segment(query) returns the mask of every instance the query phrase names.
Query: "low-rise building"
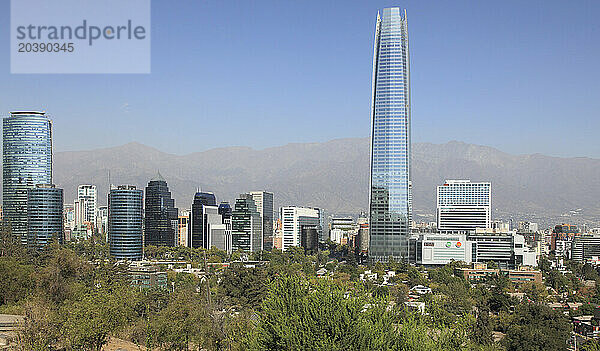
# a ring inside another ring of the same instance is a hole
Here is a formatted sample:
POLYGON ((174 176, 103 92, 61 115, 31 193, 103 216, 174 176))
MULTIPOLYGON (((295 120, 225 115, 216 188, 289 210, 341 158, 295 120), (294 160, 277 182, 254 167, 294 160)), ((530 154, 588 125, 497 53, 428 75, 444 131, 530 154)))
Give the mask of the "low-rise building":
POLYGON ((432 292, 431 288, 421 285, 415 285, 417 286, 413 286, 410 290, 410 292, 412 292, 416 293, 420 295, 423 295, 432 293, 432 292))
POLYGON ((455 275, 463 277, 466 280, 470 282, 475 282, 483 280, 492 277, 498 276, 499 272, 499 269, 488 268, 487 264, 481 263, 473 263, 472 266, 467 268, 463 267, 459 267, 455 268, 455 275))
POLYGON ((506 274, 511 282, 518 284, 527 283, 527 282, 542 283, 542 275, 541 271, 532 269, 527 267, 521 267, 520 269, 512 270, 505 270, 501 272, 506 274))
POLYGON ((466 263, 486 263, 493 260, 501 269, 513 269, 520 266, 537 266, 537 253, 526 245, 524 236, 512 231, 501 231, 494 229, 477 229, 476 231, 466 234, 422 233, 414 234, 409 240, 409 262, 426 266, 433 266, 444 265, 454 261, 462 261, 466 263))
POLYGON ((498 269, 488 268, 486 263, 473 263, 472 266, 467 268, 463 267, 457 267, 455 270, 455 275, 463 277, 466 280, 470 282, 475 282, 484 280, 488 278, 495 277, 501 274, 507 276, 510 281, 516 284, 521 284, 529 282, 542 283, 542 272, 529 267, 520 267, 517 269, 498 269))
POLYGON ((156 266, 152 265, 148 262, 133 262, 129 267, 128 271, 131 283, 131 285, 137 288, 141 289, 152 288, 157 288, 155 287, 166 289, 167 287, 167 276, 166 272, 160 272, 156 266))

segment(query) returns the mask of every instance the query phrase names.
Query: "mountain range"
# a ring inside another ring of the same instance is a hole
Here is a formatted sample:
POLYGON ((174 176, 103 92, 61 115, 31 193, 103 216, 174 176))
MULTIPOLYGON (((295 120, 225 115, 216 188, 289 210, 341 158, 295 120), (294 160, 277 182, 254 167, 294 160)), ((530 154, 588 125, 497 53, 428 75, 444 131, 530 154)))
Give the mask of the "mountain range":
MULTIPOLYGON (((218 201, 233 202, 239 193, 254 190, 267 190, 275 193, 275 207, 286 205, 314 206, 324 208, 328 214, 357 214, 368 209, 369 163, 369 138, 346 138, 320 143, 297 143, 257 150, 247 147, 225 147, 183 155, 170 154, 135 142, 116 147, 86 151, 57 152, 54 156, 54 183, 65 190, 65 202, 71 202, 75 197, 77 184, 97 184, 99 192, 99 203, 105 204, 109 183, 116 184, 133 184, 143 188, 159 171, 166 180, 179 208, 189 208, 197 189, 214 192, 218 201)), ((445 144, 414 143, 412 155, 413 207, 416 220, 434 220, 436 186, 442 184, 445 179, 467 179, 492 182, 494 217, 575 222, 584 220, 591 221, 600 217, 600 159, 551 157, 539 154, 527 155, 511 155, 490 147, 453 141, 445 144)))

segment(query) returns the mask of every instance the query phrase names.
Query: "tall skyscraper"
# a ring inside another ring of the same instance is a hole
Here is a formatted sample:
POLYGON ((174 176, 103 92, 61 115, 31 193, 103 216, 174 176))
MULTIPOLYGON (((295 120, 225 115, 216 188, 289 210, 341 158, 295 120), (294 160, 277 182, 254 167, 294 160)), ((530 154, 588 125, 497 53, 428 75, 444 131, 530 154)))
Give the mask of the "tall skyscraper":
POLYGON ((321 214, 321 210, 317 208, 308 208, 302 207, 288 206, 280 208, 279 219, 281 220, 282 232, 282 250, 284 251, 293 246, 301 246, 301 239, 302 229, 305 227, 316 228, 319 238, 322 237, 321 214))
POLYGON ((242 250, 249 252, 256 252, 262 250, 262 223, 253 198, 250 194, 240 194, 240 196, 236 199, 232 213, 231 222, 231 229, 232 251, 242 250))
POLYGON ((28 246, 33 249, 42 249, 55 238, 59 243, 63 242, 64 231, 63 222, 63 189, 55 188, 55 185, 43 184, 37 184, 36 187, 28 190, 27 199, 28 232, 27 241, 28 246))
POLYGON ((108 208, 109 214, 108 223, 109 253, 117 259, 136 260, 142 259, 143 253, 143 191, 137 188, 133 185, 122 185, 110 190, 108 197, 108 208))
POLYGON ((190 215, 189 236, 188 243, 190 247, 197 248, 210 248, 210 243, 208 223, 208 214, 213 212, 208 210, 207 207, 214 207, 214 213, 214 214, 218 214, 218 208, 216 204, 216 198, 213 193, 205 192, 196 192, 192 205, 192 210, 190 215))
POLYGON ((491 183, 487 182, 472 182, 469 180, 446 180, 444 184, 437 187, 437 227, 439 232, 468 232, 473 231, 477 228, 491 228, 491 183))
POLYGON ((189 225, 191 212, 190 210, 182 210, 182 214, 178 216, 178 233, 177 246, 181 246, 188 247, 190 246, 188 242, 189 225))
POLYGON ((145 245, 164 246, 175 246, 176 242, 176 235, 178 227, 178 210, 175 206, 175 202, 172 198, 167 183, 159 173, 146 186, 144 227, 145 239, 145 245))
POLYGON ((100 206, 98 207, 96 223, 98 228, 98 232, 105 238, 106 242, 108 242, 108 235, 107 237, 108 229, 108 207, 106 206, 100 206))
POLYGON ((27 243, 28 220, 27 215, 27 191, 34 188, 36 184, 52 184, 52 123, 45 112, 31 111, 20 111, 18 112, 10 112, 10 116, 3 118, 3 223, 9 227, 14 235, 19 238, 23 244, 27 243))
POLYGON ((85 184, 78 186, 77 199, 75 205, 80 207, 79 211, 76 212, 76 224, 79 225, 89 224, 93 228, 97 227, 96 223, 97 207, 97 189, 95 185, 85 184))
POLYGON ((231 237, 232 229, 232 208, 228 202, 221 202, 218 208, 218 212, 221 216, 222 222, 225 226, 224 239, 224 248, 228 253, 232 253, 232 235, 231 237))
POLYGON ((273 193, 264 191, 253 191, 249 193, 255 202, 256 208, 260 216, 261 224, 262 250, 271 250, 273 246, 273 226, 274 216, 273 197, 273 193))
POLYGON ((408 241, 411 217, 411 182, 410 159, 411 151, 410 128, 410 79, 408 33, 406 11, 401 12, 400 8, 386 8, 377 17, 374 45, 372 88, 372 115, 370 180, 370 237, 369 256, 371 260, 378 261, 386 260, 390 257, 406 260, 408 253, 408 241))

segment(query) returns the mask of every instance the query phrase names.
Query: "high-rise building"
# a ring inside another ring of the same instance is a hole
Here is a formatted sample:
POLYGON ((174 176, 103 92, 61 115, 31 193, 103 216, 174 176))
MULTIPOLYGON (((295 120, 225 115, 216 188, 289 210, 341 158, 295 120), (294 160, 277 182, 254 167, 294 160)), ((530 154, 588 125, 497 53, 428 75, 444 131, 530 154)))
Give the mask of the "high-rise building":
POLYGON ((108 195, 108 209, 109 213, 108 222, 109 253, 117 259, 138 260, 142 259, 143 253, 143 191, 137 188, 133 185, 122 185, 115 188, 111 189, 108 195))
POLYGON ((189 226, 191 211, 189 210, 183 210, 181 214, 178 217, 178 233, 177 246, 189 247, 188 240, 189 226))
POLYGON ((390 257, 406 260, 408 252, 408 240, 410 232, 411 212, 411 149, 410 126, 411 113, 410 106, 410 72, 408 35, 406 11, 401 12, 400 8, 386 8, 377 17, 374 45, 372 88, 372 107, 370 185, 370 241, 369 256, 371 260, 378 261, 386 260, 390 257))
POLYGON ((76 202, 78 202, 77 206, 80 206, 80 210, 75 213, 80 216, 76 218, 76 223, 80 225, 85 224, 89 224, 92 228, 92 229, 97 227, 96 223, 97 205, 97 189, 95 185, 86 184, 78 186, 77 198, 76 202))
POLYGON ((99 234, 103 236, 105 239, 107 243, 108 241, 108 235, 107 237, 108 229, 108 207, 106 206, 99 206, 98 209, 96 222, 99 234))
POLYGON ((218 212, 221 216, 222 222, 225 226, 224 239, 224 250, 231 254, 232 250, 232 239, 231 235, 232 231, 232 208, 228 202, 221 202, 218 208, 218 212))
POLYGON ((74 220, 75 226, 83 226, 84 224, 85 212, 85 202, 75 198, 73 206, 74 210, 74 220))
POLYGON ((274 216, 273 193, 264 191, 253 191, 249 193, 252 197, 254 201, 261 220, 261 234, 263 245, 262 249, 267 250, 271 250, 273 247, 273 226, 274 216))
POLYGON ((301 245, 304 249, 309 250, 314 252, 318 250, 319 238, 319 226, 303 226, 301 233, 301 245))
POLYGON ((491 228, 491 183, 487 182, 472 182, 469 180, 446 180, 444 184, 437 187, 437 227, 439 232, 447 233, 468 232, 473 231, 477 228, 491 228))
POLYGON ((282 224, 282 250, 284 251, 293 246, 301 246, 301 236, 303 227, 309 227, 316 228, 319 235, 317 236, 322 237, 321 216, 321 210, 317 208, 312 208, 289 206, 280 208, 279 218, 282 224))
POLYGON ((364 223, 359 223, 359 227, 357 235, 358 239, 357 240, 357 246, 361 253, 363 253, 363 254, 368 252, 369 244, 369 226, 368 222, 362 222, 364 223))
POLYGON ((61 244, 63 241, 64 232, 63 221, 63 189, 56 188, 54 185, 44 184, 37 184, 35 188, 29 189, 27 195, 27 206, 28 228, 27 245, 33 249, 42 249, 55 238, 61 244))
POLYGON ((175 246, 176 242, 176 234, 178 230, 178 210, 175 206, 175 202, 172 198, 167 183, 163 177, 158 173, 148 184, 145 190, 146 194, 145 199, 144 235, 145 241, 145 245, 164 246, 175 246))
POLYGON ((63 204, 63 214, 64 236, 64 241, 71 241, 72 237, 72 232, 75 226, 75 217, 74 206, 71 204, 63 204))
POLYGON ((223 216, 221 215, 219 207, 215 206, 204 206, 205 216, 205 225, 207 230, 208 236, 208 242, 207 247, 210 248, 215 247, 218 249, 225 251, 230 251, 230 237, 228 238, 227 224, 223 223, 223 216))
POLYGON ((597 264, 600 259, 600 235, 588 234, 578 236, 573 238, 572 243, 571 255, 571 259, 578 262, 586 263, 591 262, 597 264))
POLYGON ((357 228, 353 218, 351 217, 332 217, 330 223, 330 231, 329 240, 330 240, 339 244, 346 244, 353 239, 353 238, 357 233, 357 228))
POLYGON ((262 223, 253 198, 250 194, 240 194, 240 196, 236 199, 231 219, 231 229, 232 251, 242 250, 249 252, 256 252, 262 250, 262 239, 261 235, 262 229, 262 223))
POLYGON ((213 193, 205 192, 197 192, 194 197, 190 216, 189 235, 188 242, 190 247, 197 248, 210 248, 210 243, 209 232, 207 222, 209 212, 213 212, 207 210, 207 207, 214 207, 216 213, 218 214, 218 208, 216 204, 216 198, 213 193))
POLYGON ((10 112, 10 116, 3 118, 3 224, 9 227, 14 235, 19 238, 23 244, 27 243, 28 220, 27 215, 27 191, 34 188, 36 184, 52 184, 52 123, 45 112, 31 111, 20 111, 18 112, 10 112))
POLYGON ((70 229, 74 228, 75 224, 75 214, 74 205, 72 204, 64 204, 63 208, 64 222, 65 229, 70 229))

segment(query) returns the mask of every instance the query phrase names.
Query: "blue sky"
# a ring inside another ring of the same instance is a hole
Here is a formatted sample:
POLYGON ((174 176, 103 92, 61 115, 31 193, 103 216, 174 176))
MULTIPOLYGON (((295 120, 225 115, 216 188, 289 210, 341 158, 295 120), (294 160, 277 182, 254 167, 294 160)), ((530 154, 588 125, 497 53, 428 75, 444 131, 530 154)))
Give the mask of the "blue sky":
MULTIPOLYGON (((346 137, 369 136, 373 37, 377 9, 397 5, 408 9, 411 61, 413 142, 442 143, 453 140, 492 146, 511 153, 541 153, 560 156, 584 156, 600 158, 600 43, 600 1, 589 0, 572 1, 465 1, 282 1, 152 0, 152 75, 11 75, 8 49, 0 53, 0 114, 19 109, 45 109, 54 119, 54 143, 56 151, 90 149, 137 141, 168 152, 180 154, 233 145, 261 148, 296 142, 314 142, 346 137)), ((0 47, 9 48, 9 0, 0 0, 0 47)))

